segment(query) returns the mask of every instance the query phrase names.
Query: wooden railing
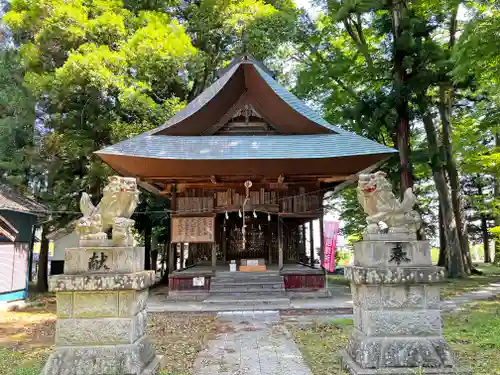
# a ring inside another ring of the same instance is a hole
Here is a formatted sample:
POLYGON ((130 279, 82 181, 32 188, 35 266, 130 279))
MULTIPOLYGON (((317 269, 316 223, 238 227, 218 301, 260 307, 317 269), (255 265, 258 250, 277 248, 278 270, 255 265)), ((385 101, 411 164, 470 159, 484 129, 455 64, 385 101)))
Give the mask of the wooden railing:
MULTIPOLYGON (((312 213, 318 211, 321 206, 320 197, 316 194, 307 194, 303 188, 289 196, 281 196, 275 191, 267 191, 261 189, 257 191, 250 191, 249 198, 245 209, 254 209, 272 212, 297 213, 312 213)), ((225 210, 237 210, 243 205, 245 198, 245 194, 229 188, 227 191, 211 193, 204 196, 191 196, 177 197, 177 210, 179 214, 186 213, 223 212, 225 210)))

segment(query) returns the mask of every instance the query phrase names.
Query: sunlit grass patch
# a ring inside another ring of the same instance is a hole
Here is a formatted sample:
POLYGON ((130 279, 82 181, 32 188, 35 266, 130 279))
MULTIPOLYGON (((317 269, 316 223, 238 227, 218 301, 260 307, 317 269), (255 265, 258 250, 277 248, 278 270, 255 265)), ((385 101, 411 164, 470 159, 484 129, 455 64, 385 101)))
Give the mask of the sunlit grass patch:
MULTIPOLYGON (((466 310, 456 315, 444 316, 444 335, 456 357, 456 360, 460 367, 472 369, 472 374, 483 375, 500 375, 500 301, 484 301, 467 306, 466 310)), ((288 329, 292 331, 295 340, 314 375, 345 375, 340 365, 339 351, 346 347, 348 336, 352 328, 352 319, 339 319, 323 324, 314 324, 309 326, 289 325, 288 329)))

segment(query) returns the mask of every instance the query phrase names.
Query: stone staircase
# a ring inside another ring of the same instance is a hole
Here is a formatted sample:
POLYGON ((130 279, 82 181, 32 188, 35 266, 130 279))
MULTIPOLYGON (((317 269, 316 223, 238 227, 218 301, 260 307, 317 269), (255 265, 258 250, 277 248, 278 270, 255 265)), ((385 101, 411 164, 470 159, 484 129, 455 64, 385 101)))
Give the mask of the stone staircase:
POLYGON ((204 300, 204 304, 208 307, 223 310, 262 310, 285 309, 290 307, 290 299, 286 296, 283 278, 277 270, 276 272, 217 272, 216 276, 212 278, 210 288, 210 296, 204 300))

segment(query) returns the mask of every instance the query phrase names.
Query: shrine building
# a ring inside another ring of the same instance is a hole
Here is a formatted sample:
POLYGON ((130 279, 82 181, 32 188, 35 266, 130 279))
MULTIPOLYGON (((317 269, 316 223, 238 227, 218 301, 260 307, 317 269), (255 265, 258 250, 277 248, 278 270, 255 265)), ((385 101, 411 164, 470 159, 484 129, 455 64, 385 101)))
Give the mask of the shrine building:
MULTIPOLYGON (((170 198, 172 214, 169 262, 169 295, 180 298, 205 298, 215 291, 224 292, 223 286, 234 281, 229 275, 253 273, 253 279, 277 276, 283 281, 286 292, 321 292, 325 286, 325 274, 314 254, 314 244, 306 244, 306 224, 318 219, 323 229, 323 199, 326 194, 356 181, 358 175, 375 169, 397 151, 330 124, 277 82, 272 73, 261 63, 246 55, 235 59, 218 74, 219 79, 162 126, 101 150, 96 153, 120 175, 137 178, 141 187, 170 198)), ((239 293, 236 283, 228 293, 239 293)), ((312 225, 307 226, 312 230, 308 236, 313 242, 312 225)), ((323 241, 318 245, 323 255, 323 241)))

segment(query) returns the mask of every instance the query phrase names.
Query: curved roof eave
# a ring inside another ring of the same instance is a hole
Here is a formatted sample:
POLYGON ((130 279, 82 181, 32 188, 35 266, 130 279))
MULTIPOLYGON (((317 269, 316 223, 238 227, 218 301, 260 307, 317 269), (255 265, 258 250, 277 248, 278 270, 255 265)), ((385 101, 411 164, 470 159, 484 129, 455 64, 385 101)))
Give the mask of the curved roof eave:
POLYGON ((305 159, 328 158, 383 154, 391 154, 398 151, 353 133, 345 132, 340 134, 296 135, 251 136, 201 136, 197 137, 185 136, 152 135, 126 141, 105 148, 95 153, 102 155, 131 156, 135 157, 183 160, 234 160, 257 159, 305 159))

